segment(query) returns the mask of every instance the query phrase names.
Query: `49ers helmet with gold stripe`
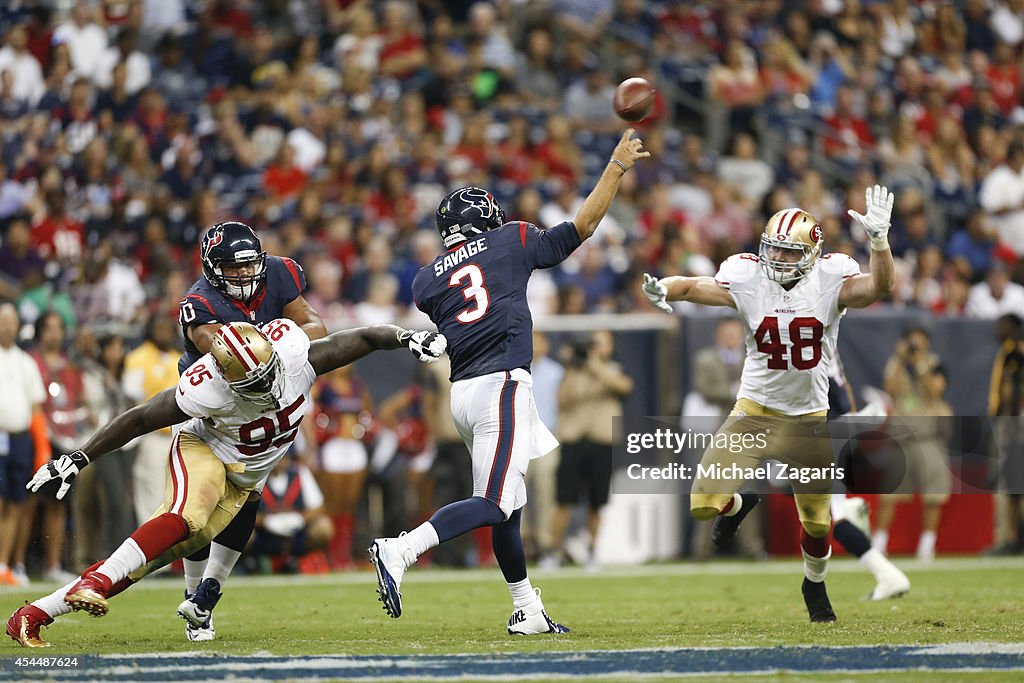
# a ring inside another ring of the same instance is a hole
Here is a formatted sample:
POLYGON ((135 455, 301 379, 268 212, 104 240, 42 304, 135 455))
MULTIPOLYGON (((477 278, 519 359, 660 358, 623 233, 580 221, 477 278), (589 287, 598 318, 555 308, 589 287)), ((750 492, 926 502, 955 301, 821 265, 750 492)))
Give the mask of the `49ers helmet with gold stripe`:
POLYGON ((797 208, 790 208, 775 213, 767 223, 761 238, 759 257, 760 263, 768 278, 781 284, 795 282, 811 271, 821 252, 822 244, 822 229, 813 216, 804 210, 797 208), (800 252, 800 259, 793 261, 769 258, 771 247, 800 252))
POLYGON ((245 400, 259 406, 277 409, 283 396, 284 382, 283 366, 279 356, 269 339, 259 328, 245 322, 233 322, 221 326, 214 335, 211 347, 211 353, 221 374, 235 393, 245 400))

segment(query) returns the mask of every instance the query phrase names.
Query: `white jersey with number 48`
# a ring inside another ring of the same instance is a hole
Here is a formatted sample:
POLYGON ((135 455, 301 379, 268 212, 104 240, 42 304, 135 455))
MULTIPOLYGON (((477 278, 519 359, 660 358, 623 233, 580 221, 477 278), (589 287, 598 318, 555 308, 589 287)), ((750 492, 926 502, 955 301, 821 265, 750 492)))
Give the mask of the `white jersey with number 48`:
POLYGON ((800 415, 828 409, 829 369, 836 354, 839 322, 843 314, 838 305, 840 289, 845 280, 860 273, 858 263, 848 256, 835 253, 821 257, 808 274, 803 277, 788 291, 765 274, 756 255, 745 253, 731 256, 723 262, 715 278, 720 285, 729 290, 745 327, 747 354, 737 398, 745 398, 785 415, 800 415))
POLYGON ((182 430, 195 435, 209 446, 220 460, 228 466, 228 478, 240 488, 261 489, 274 466, 288 450, 297 435, 300 422, 312 406, 311 390, 317 376, 308 361, 310 341, 305 332, 292 320, 278 319, 261 326, 282 361, 284 377, 283 392, 279 410, 252 404, 237 395, 218 371, 212 355, 208 353, 197 360, 180 378, 176 393, 177 404, 181 410, 194 418, 183 425, 182 430))

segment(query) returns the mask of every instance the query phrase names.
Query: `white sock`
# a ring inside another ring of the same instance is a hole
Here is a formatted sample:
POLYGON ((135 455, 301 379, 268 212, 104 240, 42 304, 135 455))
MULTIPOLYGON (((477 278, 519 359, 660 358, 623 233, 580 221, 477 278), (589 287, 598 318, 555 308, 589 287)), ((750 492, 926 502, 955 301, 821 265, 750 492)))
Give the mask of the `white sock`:
POLYGON ((876 579, 879 579, 884 572, 891 566, 891 562, 876 548, 871 548, 860 557, 859 561, 866 566, 876 579))
POLYGON ((184 566, 184 573, 186 592, 190 595, 194 594, 198 586, 202 579, 207 563, 207 559, 195 561, 185 558, 183 562, 184 566))
POLYGON ((122 544, 96 571, 100 574, 109 578, 113 584, 125 578, 132 572, 144 566, 148 560, 133 538, 128 538, 122 544))
POLYGON ((934 554, 937 537, 936 531, 922 531, 922 532, 919 538, 917 553, 919 555, 933 556, 934 554))
POLYGON ((732 500, 733 504, 732 508, 728 512, 722 513, 722 516, 730 517, 736 515, 740 510, 742 506, 742 497, 738 492, 734 492, 732 500))
POLYGON ((211 548, 209 557, 203 577, 217 580, 222 587, 225 584, 241 553, 213 541, 211 548))
POLYGON ((72 611, 72 607, 64 602, 64 598, 70 590, 80 579, 77 576, 73 581, 58 589, 50 594, 30 603, 45 612, 51 618, 56 618, 72 611))
POLYGON ((405 534, 403 537, 415 554, 418 557, 430 549, 439 545, 439 539, 436 530, 429 521, 423 523, 415 529, 405 534))
POLYGON ((876 549, 883 554, 887 554, 887 547, 889 536, 888 531, 879 529, 881 530, 876 530, 872 536, 872 547, 876 549))
POLYGON ((819 583, 824 581, 827 575, 828 561, 832 553, 830 547, 826 557, 814 557, 802 550, 804 561, 804 572, 807 579, 813 582, 819 583))
POLYGON ((517 582, 508 584, 509 589, 513 600, 514 609, 522 609, 538 598, 531 584, 529 578, 517 582))

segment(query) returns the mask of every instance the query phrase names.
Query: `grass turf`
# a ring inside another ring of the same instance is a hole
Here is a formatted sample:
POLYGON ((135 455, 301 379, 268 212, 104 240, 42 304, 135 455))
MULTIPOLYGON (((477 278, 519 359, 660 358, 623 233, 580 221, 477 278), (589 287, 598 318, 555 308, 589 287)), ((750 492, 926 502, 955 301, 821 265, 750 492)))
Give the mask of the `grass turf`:
MULTIPOLYGON (((37 654, 123 654, 198 650, 236 654, 428 654, 557 651, 667 647, 811 645, 930 644, 953 642, 1024 642, 1024 563, 1018 560, 951 560, 925 567, 904 563, 914 586, 909 597, 878 603, 860 601, 874 583, 852 560, 834 562, 827 586, 840 622, 828 625, 809 624, 800 594, 801 571, 798 562, 680 564, 614 569, 598 575, 572 570, 534 574, 534 584, 542 587, 549 615, 574 629, 566 636, 520 639, 505 635, 505 622, 511 611, 509 596, 497 569, 455 572, 412 569, 403 584, 405 613, 399 620, 389 620, 376 600, 374 576, 368 572, 317 577, 232 578, 216 613, 217 641, 189 644, 174 611, 183 593, 180 578, 152 578, 112 600, 110 614, 98 620, 79 613, 66 616, 42 633, 55 646, 37 654)), ((0 592, 0 607, 5 615, 53 586, 41 590, 0 592)), ((5 638, 0 657, 28 653, 5 638)))

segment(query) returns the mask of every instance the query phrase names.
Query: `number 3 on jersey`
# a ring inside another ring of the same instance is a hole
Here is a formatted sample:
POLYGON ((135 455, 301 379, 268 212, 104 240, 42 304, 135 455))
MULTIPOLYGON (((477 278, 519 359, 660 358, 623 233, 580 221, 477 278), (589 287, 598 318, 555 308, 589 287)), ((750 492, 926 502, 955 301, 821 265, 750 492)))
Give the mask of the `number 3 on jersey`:
MULTIPOLYGON (((808 370, 818 365, 822 356, 823 323, 812 317, 796 317, 790 323, 788 329, 791 342, 789 349, 790 361, 795 370, 808 370), (810 337, 805 336, 802 330, 810 330, 810 337), (810 348, 810 357, 806 357, 804 350, 810 348)), ((753 336, 758 350, 768 356, 767 368, 774 370, 788 370, 789 366, 786 359, 787 346, 781 342, 778 317, 765 317, 753 336)))
POLYGON ((482 271, 476 264, 470 263, 453 272, 449 280, 449 287, 461 287, 464 280, 469 279, 469 284, 463 288, 464 299, 473 301, 475 305, 462 310, 456 317, 459 322, 465 324, 474 322, 482 318, 485 314, 489 305, 489 299, 482 271))

